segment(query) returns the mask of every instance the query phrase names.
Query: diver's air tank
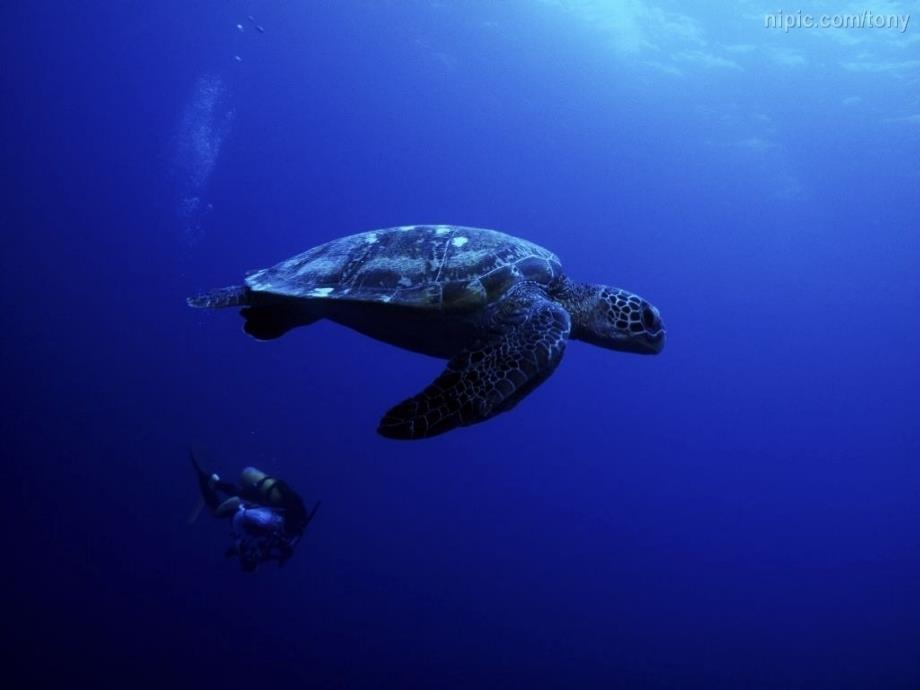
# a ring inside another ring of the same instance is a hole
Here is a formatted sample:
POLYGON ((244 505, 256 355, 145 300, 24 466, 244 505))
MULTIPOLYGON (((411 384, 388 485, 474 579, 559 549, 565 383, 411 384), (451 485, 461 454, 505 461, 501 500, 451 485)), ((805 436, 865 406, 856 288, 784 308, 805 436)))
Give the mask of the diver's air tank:
POLYGON ((285 507, 286 493, 276 479, 254 467, 248 466, 242 470, 240 483, 245 492, 255 492, 258 496, 258 504, 275 507, 285 507))

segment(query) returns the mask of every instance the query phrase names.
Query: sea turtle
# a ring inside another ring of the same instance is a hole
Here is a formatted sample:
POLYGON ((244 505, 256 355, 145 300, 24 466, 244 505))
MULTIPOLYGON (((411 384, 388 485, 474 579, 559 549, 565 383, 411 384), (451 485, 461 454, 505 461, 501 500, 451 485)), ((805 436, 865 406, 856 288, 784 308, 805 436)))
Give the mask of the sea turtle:
POLYGON ((660 353, 666 335, 657 309, 636 295, 620 289, 571 281, 562 272, 560 261, 552 252, 528 241, 492 230, 445 225, 414 225, 376 230, 332 240, 266 269, 249 273, 242 285, 218 289, 187 299, 191 307, 217 308, 241 306, 245 332, 260 340, 275 339, 293 328, 326 318, 382 341, 416 352, 449 360, 445 371, 421 392, 390 409, 381 420, 377 432, 388 438, 419 439, 482 421, 509 409, 547 378, 559 363, 569 337, 610 349, 646 354, 660 353))

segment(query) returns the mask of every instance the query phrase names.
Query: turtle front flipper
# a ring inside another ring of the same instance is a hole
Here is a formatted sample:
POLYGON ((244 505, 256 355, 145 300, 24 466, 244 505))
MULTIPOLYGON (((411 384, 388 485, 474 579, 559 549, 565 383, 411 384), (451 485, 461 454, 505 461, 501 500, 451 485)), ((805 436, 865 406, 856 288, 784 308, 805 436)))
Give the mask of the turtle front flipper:
POLYGON ((548 299, 542 291, 535 289, 516 290, 496 305, 492 321, 497 330, 495 336, 481 341, 472 347, 461 352, 448 362, 446 370, 422 392, 390 409, 379 422, 378 433, 386 437, 397 439, 419 439, 441 434, 457 427, 475 424, 511 408, 549 376, 561 360, 571 327, 569 314, 562 306, 548 299))

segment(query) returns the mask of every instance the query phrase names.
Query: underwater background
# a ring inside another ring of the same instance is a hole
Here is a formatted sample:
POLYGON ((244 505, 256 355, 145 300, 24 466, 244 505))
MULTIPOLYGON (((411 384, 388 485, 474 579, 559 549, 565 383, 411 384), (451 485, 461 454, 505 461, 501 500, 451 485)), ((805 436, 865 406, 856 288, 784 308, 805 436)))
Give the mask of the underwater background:
POLYGON ((2 218, 4 549, 4 687, 517 688, 920 688, 920 192, 920 11, 913 2, 765 2, 269 1, 58 2, 29 0, 0 7, 3 188, 2 218), (184 298, 344 234, 419 222, 492 227, 539 243, 559 254, 570 277, 632 289, 658 306, 669 332, 659 357, 637 357, 572 342, 556 374, 510 413, 424 442, 391 442, 374 434, 382 413, 435 378, 444 363, 384 345, 325 321, 265 344, 243 336, 236 313, 191 311, 184 298), (246 574, 223 555, 229 526, 204 515, 189 524, 198 496, 188 449, 228 479, 249 463, 284 478, 320 510, 290 562, 246 574), (916 14, 899 28, 768 28, 764 17, 784 13, 916 14))

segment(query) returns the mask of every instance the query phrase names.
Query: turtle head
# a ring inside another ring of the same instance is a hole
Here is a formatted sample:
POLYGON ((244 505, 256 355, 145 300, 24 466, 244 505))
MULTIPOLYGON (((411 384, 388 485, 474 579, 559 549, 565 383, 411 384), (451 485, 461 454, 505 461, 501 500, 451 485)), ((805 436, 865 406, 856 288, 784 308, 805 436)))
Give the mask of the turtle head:
POLYGON ((637 295, 621 289, 607 286, 570 283, 558 298, 567 308, 572 316, 572 337, 604 348, 641 354, 657 354, 662 350, 665 340, 665 330, 658 311, 654 306, 637 295))

